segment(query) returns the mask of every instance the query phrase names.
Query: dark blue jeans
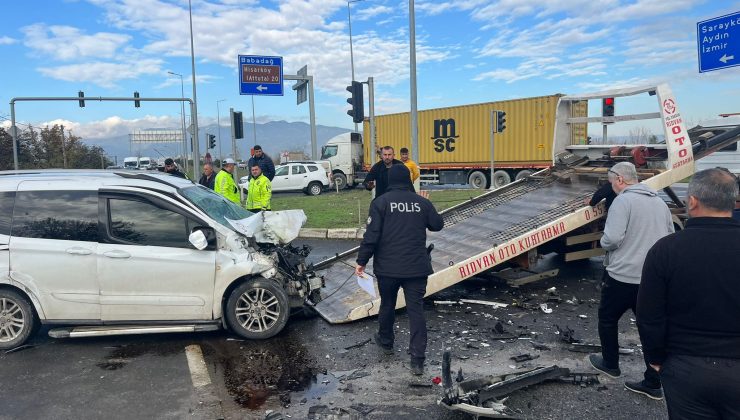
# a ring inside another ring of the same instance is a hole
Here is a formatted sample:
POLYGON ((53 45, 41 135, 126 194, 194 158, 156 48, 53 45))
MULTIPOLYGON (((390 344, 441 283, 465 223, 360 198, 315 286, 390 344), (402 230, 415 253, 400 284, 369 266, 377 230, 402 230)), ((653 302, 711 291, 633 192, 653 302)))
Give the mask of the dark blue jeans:
MULTIPOLYGON (((630 309, 639 317, 636 311, 636 307, 639 285, 621 282, 611 278, 605 269, 602 286, 600 306, 598 312, 599 317, 598 328, 602 349, 602 357, 607 368, 619 368, 618 323, 623 314, 630 309)), ((646 369, 644 373, 645 385, 652 388, 661 388, 660 377, 656 371, 645 361, 646 369)))
POLYGON ((424 362, 427 343, 427 331, 423 308, 423 299, 426 289, 427 277, 415 278, 395 278, 378 276, 378 285, 381 301, 378 315, 380 340, 383 345, 392 346, 394 341, 395 308, 399 289, 403 288, 409 320, 410 338, 409 348, 412 360, 424 362))

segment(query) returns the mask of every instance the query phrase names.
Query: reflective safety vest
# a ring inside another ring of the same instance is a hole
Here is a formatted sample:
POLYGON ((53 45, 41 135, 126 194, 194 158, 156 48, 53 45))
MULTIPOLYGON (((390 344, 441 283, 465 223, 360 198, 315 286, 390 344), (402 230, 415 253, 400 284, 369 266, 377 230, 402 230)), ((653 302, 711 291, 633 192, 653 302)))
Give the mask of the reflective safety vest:
POLYGON ((225 170, 221 170, 216 175, 214 183, 214 191, 222 196, 238 205, 240 204, 240 199, 237 186, 231 174, 225 170))
POLYGON ((412 183, 413 182, 414 182, 419 178, 420 174, 420 170, 417 164, 413 161, 409 159, 404 164, 409 170, 412 183))
POLYGON ((263 173, 259 177, 250 179, 248 189, 248 193, 245 206, 247 210, 254 211, 267 210, 271 210, 271 182, 263 173))

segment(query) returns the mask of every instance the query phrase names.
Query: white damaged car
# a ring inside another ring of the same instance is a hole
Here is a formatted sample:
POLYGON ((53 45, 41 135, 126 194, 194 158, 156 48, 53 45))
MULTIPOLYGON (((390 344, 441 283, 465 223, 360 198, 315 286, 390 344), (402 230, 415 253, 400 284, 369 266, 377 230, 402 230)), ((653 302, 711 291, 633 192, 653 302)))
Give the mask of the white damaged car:
POLYGON ((62 327, 49 330, 52 337, 74 337, 121 334, 203 331, 224 327, 245 338, 262 339, 274 336, 284 328, 292 309, 302 307, 309 299, 317 299, 324 280, 316 276, 304 262, 310 248, 297 249, 289 244, 305 221, 305 216, 301 210, 253 214, 205 188, 186 180, 155 172, 43 170, 39 171, 0 172, 0 349, 10 349, 24 344, 42 324, 62 327))

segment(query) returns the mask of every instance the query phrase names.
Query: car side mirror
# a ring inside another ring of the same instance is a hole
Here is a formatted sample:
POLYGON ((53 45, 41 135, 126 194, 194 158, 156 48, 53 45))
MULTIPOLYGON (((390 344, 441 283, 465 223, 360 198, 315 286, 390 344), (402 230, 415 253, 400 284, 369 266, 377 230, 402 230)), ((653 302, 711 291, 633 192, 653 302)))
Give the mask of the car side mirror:
POLYGON ((216 237, 214 229, 210 227, 202 226, 204 227, 195 227, 192 231, 188 238, 190 243, 198 250, 211 249, 216 249, 216 242, 215 244, 216 237))

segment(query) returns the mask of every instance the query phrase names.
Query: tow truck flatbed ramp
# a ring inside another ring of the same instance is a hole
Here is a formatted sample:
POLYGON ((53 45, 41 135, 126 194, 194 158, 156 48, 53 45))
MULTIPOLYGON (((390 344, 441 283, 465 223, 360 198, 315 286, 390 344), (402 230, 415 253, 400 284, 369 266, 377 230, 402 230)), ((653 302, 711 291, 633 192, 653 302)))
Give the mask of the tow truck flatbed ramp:
MULTIPOLYGON (((564 220, 584 206, 584 202, 596 189, 596 182, 561 183, 552 174, 539 178, 530 178, 488 193, 442 214, 445 224, 443 231, 428 233, 427 243, 435 244, 431 254, 434 273, 428 278, 427 295, 433 294, 470 276, 461 273, 474 275, 518 254, 497 246, 521 240, 529 244, 545 242, 546 238, 558 236, 564 228, 564 220), (456 269, 456 276, 445 275, 446 270, 456 269), (480 255, 479 261, 473 260, 465 264, 460 264, 480 255), (549 225, 551 230, 544 229, 541 233, 538 229, 549 225)), ((324 276, 326 284, 323 300, 314 308, 330 323, 340 323, 375 315, 379 308, 379 299, 374 299, 358 285, 353 275, 358 248, 354 248, 334 259, 328 260, 317 265, 317 274, 324 276)), ((372 259, 366 268, 366 272, 373 274, 372 259)), ((402 290, 399 299, 399 308, 403 306, 402 290)), ((595 212, 604 211, 596 208, 595 212)))
MULTIPOLYGON (((603 159, 599 150, 589 150, 587 145, 571 148, 571 125, 583 123, 584 118, 570 117, 570 103, 584 100, 645 94, 656 97, 660 112, 610 117, 588 117, 588 122, 614 122, 653 118, 661 119, 665 141, 661 144, 635 147, 646 148, 651 158, 646 167, 637 169, 641 181, 655 190, 663 189, 694 174, 694 160, 735 142, 740 138, 740 126, 728 126, 687 131, 673 95, 666 84, 632 89, 621 89, 591 94, 560 97, 558 105, 553 150, 561 151, 553 156, 554 165, 533 175, 484 194, 443 212, 445 227, 441 232, 428 233, 427 244, 435 244, 431 256, 434 273, 429 276, 426 297, 468 278, 520 256, 557 237, 573 231, 605 215, 603 203, 593 208, 584 202, 598 187, 598 180, 607 177, 607 169, 617 162, 613 159, 603 159)), ((376 288, 375 298, 363 290, 355 280, 354 269, 359 246, 315 265, 316 273, 324 277, 325 287, 321 293, 322 300, 313 305, 318 313, 330 323, 345 323, 378 314, 380 299, 376 288)), ((403 307, 405 301, 401 290, 395 308, 403 307)), ((372 258, 365 271, 373 274, 372 258)))

